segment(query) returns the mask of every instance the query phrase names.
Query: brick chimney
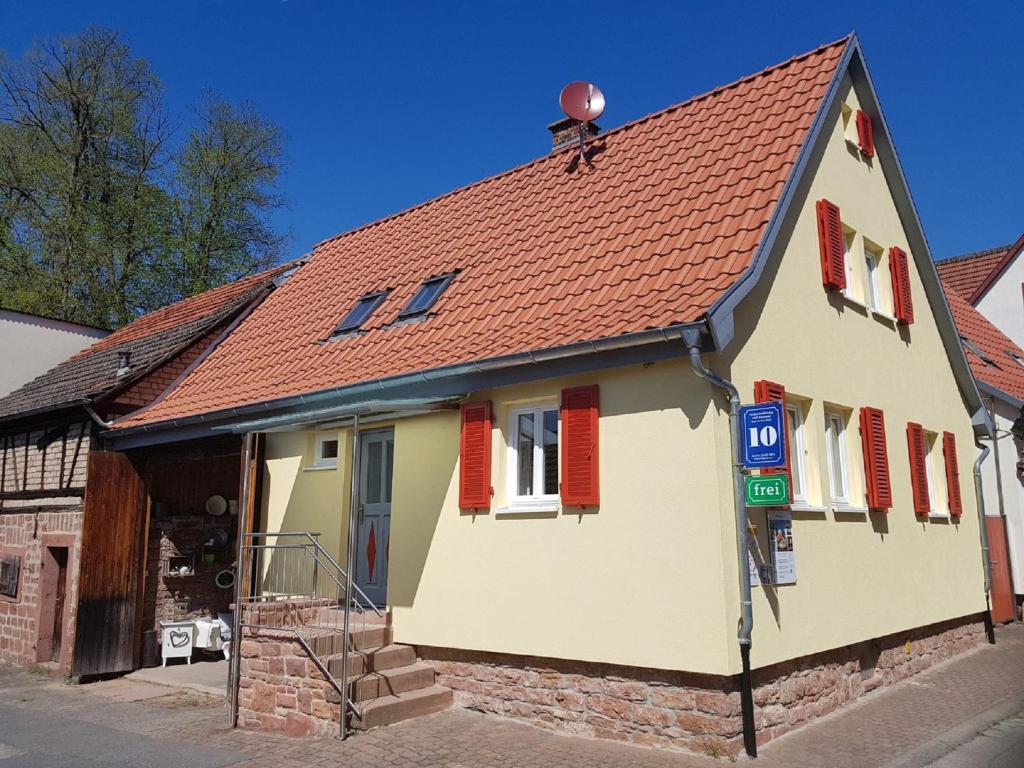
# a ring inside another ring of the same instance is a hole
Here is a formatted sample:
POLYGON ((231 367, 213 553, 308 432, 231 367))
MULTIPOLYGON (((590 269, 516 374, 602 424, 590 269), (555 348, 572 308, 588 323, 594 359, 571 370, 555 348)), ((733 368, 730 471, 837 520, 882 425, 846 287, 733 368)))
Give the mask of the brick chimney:
MULTIPOLYGON (((579 133, 578 122, 574 118, 565 117, 549 125, 548 129, 552 132, 552 152, 557 151, 571 144, 578 142, 579 133)), ((587 121, 584 126, 585 137, 589 139, 599 135, 600 127, 595 123, 587 121)))

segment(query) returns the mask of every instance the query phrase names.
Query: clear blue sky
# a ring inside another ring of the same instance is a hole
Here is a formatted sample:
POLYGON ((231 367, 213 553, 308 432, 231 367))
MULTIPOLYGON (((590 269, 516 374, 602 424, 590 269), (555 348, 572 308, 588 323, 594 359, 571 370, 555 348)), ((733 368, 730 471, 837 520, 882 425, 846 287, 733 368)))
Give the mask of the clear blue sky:
POLYGON ((0 0, 0 48, 17 57, 38 37, 73 32, 93 23, 122 30, 137 54, 148 59, 165 84, 168 107, 181 115, 206 87, 234 100, 247 100, 285 128, 289 163, 282 186, 291 206, 274 217, 280 228, 293 232, 288 255, 298 256, 322 239, 544 154, 550 144, 546 124, 560 116, 556 95, 567 81, 581 79, 598 82, 609 100, 602 127, 613 127, 857 30, 936 258, 1011 241, 1024 229, 1024 57, 1019 37, 1024 13, 1016 3, 904 3, 884 2, 804 3, 564 2, 511 3, 463 2, 371 3, 249 0, 62 2, 0 0))

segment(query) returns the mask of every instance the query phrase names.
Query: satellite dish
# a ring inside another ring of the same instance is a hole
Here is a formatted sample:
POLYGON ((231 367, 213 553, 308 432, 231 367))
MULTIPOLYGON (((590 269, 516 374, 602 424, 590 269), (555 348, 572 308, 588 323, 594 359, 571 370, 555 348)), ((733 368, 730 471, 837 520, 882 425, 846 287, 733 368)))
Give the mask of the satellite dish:
POLYGON ((592 83, 579 81, 570 83, 563 88, 559 100, 563 111, 570 117, 583 123, 597 119, 603 113, 605 106, 605 98, 600 89, 592 83))

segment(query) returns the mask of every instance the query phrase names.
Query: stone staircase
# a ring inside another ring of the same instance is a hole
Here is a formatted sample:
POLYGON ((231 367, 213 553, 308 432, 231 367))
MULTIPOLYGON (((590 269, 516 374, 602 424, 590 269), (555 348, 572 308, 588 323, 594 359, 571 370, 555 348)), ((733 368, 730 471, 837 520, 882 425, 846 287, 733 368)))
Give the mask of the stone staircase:
MULTIPOLYGON (((361 717, 351 716, 350 725, 353 729, 365 730, 444 710, 452 704, 452 691, 435 683, 435 673, 431 666, 417 661, 415 651, 411 646, 393 643, 392 629, 382 616, 353 614, 351 618, 348 657, 348 670, 350 697, 360 712, 361 717)), ((314 623, 301 628, 299 632, 334 678, 340 681, 344 656, 343 617, 337 608, 321 608, 314 623)))

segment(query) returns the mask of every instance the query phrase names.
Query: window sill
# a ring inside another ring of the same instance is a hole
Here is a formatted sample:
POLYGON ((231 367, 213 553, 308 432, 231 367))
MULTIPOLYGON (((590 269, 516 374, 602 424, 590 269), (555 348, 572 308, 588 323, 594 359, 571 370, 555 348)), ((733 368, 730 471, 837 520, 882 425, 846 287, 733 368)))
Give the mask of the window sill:
POLYGON ((308 466, 304 466, 301 471, 308 472, 325 471, 337 469, 337 465, 325 465, 323 466, 312 465, 308 466))
POLYGON ((495 515, 524 515, 542 513, 557 513, 560 508, 560 500, 556 499, 554 500, 541 500, 526 502, 512 504, 508 506, 496 508, 495 515))
POLYGON ((825 507, 811 504, 799 501, 795 501, 788 506, 791 512, 797 512, 825 513, 829 510, 825 507))
POLYGON ((866 507, 853 506, 846 503, 833 502, 832 508, 834 513, 857 514, 861 514, 865 515, 869 513, 869 509, 866 507))
POLYGON ((928 513, 928 518, 931 519, 947 520, 951 519, 951 515, 947 512, 939 512, 933 511, 928 513))
POLYGON ((890 324, 895 325, 897 321, 894 317, 871 306, 849 294, 845 290, 839 292, 845 302, 874 317, 890 324))
POLYGON ((878 310, 872 309, 871 312, 874 317, 878 320, 894 327, 897 325, 897 320, 893 316, 878 310))

